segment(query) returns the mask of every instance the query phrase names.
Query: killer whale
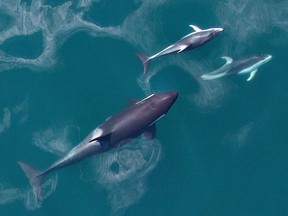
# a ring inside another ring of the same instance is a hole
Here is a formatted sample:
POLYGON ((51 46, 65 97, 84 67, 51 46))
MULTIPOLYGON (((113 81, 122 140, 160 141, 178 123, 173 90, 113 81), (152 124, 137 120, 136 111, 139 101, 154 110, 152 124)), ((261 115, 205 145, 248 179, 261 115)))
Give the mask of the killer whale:
POLYGON ((116 147, 123 145, 133 139, 142 134, 146 135, 149 138, 154 138, 155 134, 155 122, 167 113, 177 99, 178 94, 175 90, 170 92, 160 93, 151 95, 138 102, 131 104, 125 109, 110 117, 103 123, 91 132, 85 139, 72 149, 65 155, 43 171, 38 170, 31 166, 19 160, 18 163, 21 167, 29 180, 31 186, 37 201, 40 201, 41 197, 41 186, 45 176, 54 171, 74 164, 90 156, 107 151, 116 147))

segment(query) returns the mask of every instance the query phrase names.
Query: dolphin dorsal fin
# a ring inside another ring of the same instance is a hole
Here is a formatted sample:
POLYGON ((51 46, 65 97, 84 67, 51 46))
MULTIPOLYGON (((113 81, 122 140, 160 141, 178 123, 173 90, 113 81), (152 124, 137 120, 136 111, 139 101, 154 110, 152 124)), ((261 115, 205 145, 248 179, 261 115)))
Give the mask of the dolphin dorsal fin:
POLYGON ((234 61, 233 60, 231 57, 225 56, 220 57, 226 61, 226 64, 230 64, 234 61))
POLYGON ((203 30, 201 29, 195 25, 189 25, 190 27, 194 29, 195 32, 198 32, 203 30))

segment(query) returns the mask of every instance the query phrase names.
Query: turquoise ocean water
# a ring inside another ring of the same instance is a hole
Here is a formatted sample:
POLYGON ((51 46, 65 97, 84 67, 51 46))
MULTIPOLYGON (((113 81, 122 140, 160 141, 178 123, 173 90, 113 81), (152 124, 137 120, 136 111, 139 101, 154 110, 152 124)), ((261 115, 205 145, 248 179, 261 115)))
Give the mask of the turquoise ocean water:
POLYGON ((287 125, 288 89, 287 80, 288 2, 284 0, 137 0, 77 0, 73 1, 31 0, 0 0, 0 7, 0 216, 42 215, 100 216, 109 215, 154 216, 158 215, 201 216, 223 216, 288 215, 288 146, 287 125), (146 140, 141 137, 122 147, 50 174, 45 180, 43 187, 43 202, 37 205, 27 179, 17 163, 21 159, 43 170, 68 151, 108 117, 124 108, 129 99, 142 98, 154 92, 161 92, 170 90, 179 90, 179 98, 167 115, 157 123, 157 135, 155 140, 146 140), (220 35, 201 47, 183 53, 166 56, 153 60, 148 73, 143 77, 143 65, 134 52, 140 51, 151 55, 166 47, 192 31, 190 23, 202 28, 221 27, 225 29, 220 35), (254 79, 247 83, 247 75, 230 77, 209 81, 199 80, 199 75, 215 70, 224 64, 222 56, 236 58, 263 53, 273 55, 272 60, 260 67, 254 79))

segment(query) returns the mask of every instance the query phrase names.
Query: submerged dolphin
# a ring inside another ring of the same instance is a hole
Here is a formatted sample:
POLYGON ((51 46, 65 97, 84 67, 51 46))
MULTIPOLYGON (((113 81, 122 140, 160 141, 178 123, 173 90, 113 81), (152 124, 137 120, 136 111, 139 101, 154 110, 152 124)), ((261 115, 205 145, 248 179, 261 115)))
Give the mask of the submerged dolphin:
POLYGON ((211 80, 223 77, 224 76, 242 74, 250 74, 246 81, 248 81, 252 80, 256 73, 259 67, 271 60, 272 56, 270 55, 256 55, 254 56, 248 57, 241 59, 237 60, 233 60, 232 58, 224 56, 225 57, 221 57, 226 60, 226 63, 220 68, 212 72, 202 75, 201 78, 205 80, 211 80))
POLYGON ((158 119, 166 114, 178 97, 178 93, 174 91, 170 92, 153 94, 138 102, 132 104, 124 110, 109 118, 103 123, 95 129, 80 143, 71 150, 63 157, 58 160, 45 170, 43 171, 38 171, 31 166, 23 162, 18 162, 28 178, 31 185, 35 196, 38 202, 41 197, 41 187, 44 177, 51 172, 64 167, 69 166, 95 154, 101 153, 124 144, 143 133, 150 138, 154 138, 155 134, 155 123, 158 119))
POLYGON ((185 36, 178 41, 157 53, 151 56, 148 56, 142 53, 136 53, 141 60, 144 66, 144 72, 145 74, 148 70, 149 65, 151 60, 158 57, 169 54, 177 52, 177 53, 198 47, 202 45, 210 40, 216 36, 221 32, 224 30, 221 28, 215 28, 203 29, 203 30, 198 27, 194 25, 188 25, 195 30, 191 33, 185 36))

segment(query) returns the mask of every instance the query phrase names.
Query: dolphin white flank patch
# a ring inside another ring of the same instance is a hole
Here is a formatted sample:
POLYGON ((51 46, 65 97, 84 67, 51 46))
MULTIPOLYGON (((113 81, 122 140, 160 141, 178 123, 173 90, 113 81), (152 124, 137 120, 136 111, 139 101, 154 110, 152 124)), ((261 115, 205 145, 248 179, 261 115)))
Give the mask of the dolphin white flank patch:
POLYGON ((231 67, 231 65, 233 61, 233 59, 227 56, 222 56, 224 57, 220 57, 226 61, 226 63, 218 69, 206 74, 204 74, 200 77, 205 80, 210 80, 219 78, 225 76, 231 67))

